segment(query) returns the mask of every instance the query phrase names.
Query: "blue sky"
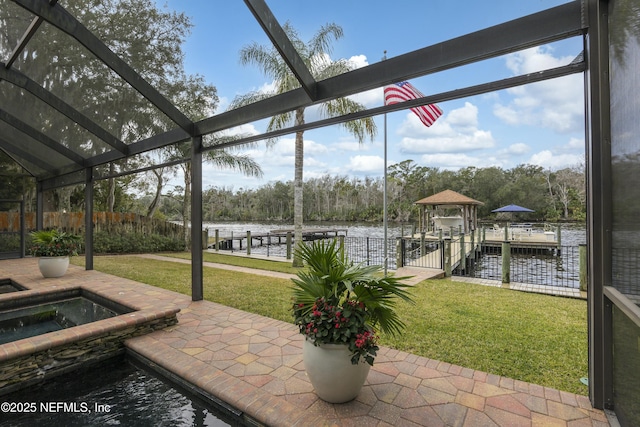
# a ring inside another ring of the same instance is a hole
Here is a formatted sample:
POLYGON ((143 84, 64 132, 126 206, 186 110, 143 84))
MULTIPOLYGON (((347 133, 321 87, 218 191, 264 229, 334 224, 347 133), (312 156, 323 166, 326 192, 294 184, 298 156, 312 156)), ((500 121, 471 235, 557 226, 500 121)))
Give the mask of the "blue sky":
MULTIPOLYGON (((577 75, 438 104, 445 114, 428 129, 408 110, 388 114, 387 132, 389 165, 412 158, 418 165, 454 170, 470 166, 481 167, 497 166, 507 169, 527 162, 554 170, 584 163, 584 130, 583 75, 577 75)), ((281 24, 289 20, 305 42, 324 24, 334 22, 344 29, 344 37, 333 44, 332 59, 351 59, 358 67, 380 61, 386 49, 388 58, 568 2, 556 0, 428 1, 421 0, 388 2, 383 0, 351 1, 326 0, 322 2, 267 0, 268 5, 281 24)), ((250 43, 269 44, 268 39, 242 1, 180 0, 158 0, 158 4, 186 13, 192 20, 194 27, 186 45, 185 60, 187 72, 200 74, 217 87, 220 102, 219 111, 224 111, 235 96, 266 87, 270 84, 257 67, 240 65, 239 50, 250 43)), ((330 174, 353 177, 381 177, 383 173, 383 119, 375 117, 379 132, 374 141, 358 144, 352 136, 337 126, 305 132, 304 179, 330 174)), ((427 95, 567 64, 579 54, 582 48, 581 38, 538 47, 453 70, 412 80, 412 84, 427 95)), ((282 137, 274 147, 267 149, 264 144, 245 150, 259 162, 265 173, 263 179, 247 178, 238 173, 204 166, 204 187, 255 188, 273 181, 293 180, 294 148, 292 135, 282 137)), ((368 108, 383 105, 383 92, 381 88, 354 96, 368 108)), ((262 133, 266 126, 266 120, 243 126, 242 132, 262 133)), ((319 118, 312 108, 306 114, 308 121, 319 118)))

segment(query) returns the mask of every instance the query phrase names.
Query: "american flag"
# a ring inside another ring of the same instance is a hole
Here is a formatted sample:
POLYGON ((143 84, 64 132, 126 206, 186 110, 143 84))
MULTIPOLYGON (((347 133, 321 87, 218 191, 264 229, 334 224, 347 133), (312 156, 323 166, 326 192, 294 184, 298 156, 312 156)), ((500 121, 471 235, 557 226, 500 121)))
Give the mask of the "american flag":
MULTIPOLYGON (((405 81, 384 87, 384 93, 385 105, 389 105, 398 103, 413 99, 421 98, 425 96, 412 85, 405 81)), ((412 108, 411 109, 420 119, 422 123, 428 127, 432 125, 443 113, 441 109, 435 104, 428 104, 423 106, 412 108)))

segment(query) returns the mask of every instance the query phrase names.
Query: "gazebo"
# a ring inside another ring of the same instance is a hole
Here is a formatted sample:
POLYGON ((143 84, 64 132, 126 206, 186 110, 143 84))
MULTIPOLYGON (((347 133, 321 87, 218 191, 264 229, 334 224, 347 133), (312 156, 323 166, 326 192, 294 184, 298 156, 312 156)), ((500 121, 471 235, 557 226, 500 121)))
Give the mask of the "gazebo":
POLYGON ((414 202, 421 207, 421 211, 419 219, 419 231, 428 231, 429 217, 429 213, 426 206, 432 206, 433 210, 438 206, 457 206, 461 208, 463 229, 464 233, 468 233, 477 228, 477 207, 485 203, 473 199, 451 190, 446 190, 414 202))

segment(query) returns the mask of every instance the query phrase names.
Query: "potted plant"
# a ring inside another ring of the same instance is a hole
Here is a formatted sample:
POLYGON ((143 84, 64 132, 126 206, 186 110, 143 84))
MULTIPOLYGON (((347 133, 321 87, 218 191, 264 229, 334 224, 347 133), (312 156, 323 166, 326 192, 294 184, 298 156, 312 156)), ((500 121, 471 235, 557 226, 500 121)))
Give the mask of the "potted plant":
POLYGON ((379 348, 377 344, 379 331, 394 335, 401 332, 404 326, 395 308, 398 299, 413 302, 410 295, 402 281, 408 277, 383 276, 381 266, 371 266, 349 263, 335 240, 331 241, 320 240, 308 245, 301 245, 297 248, 298 254, 308 267, 306 271, 299 272, 293 280, 293 309, 294 322, 305 337, 303 356, 306 372, 317 394, 321 399, 333 403, 340 403, 352 400, 359 394, 379 348))
POLYGON ((52 229, 54 230, 38 230, 31 233, 32 245, 29 249, 29 253, 34 256, 39 257, 38 263, 40 271, 45 278, 60 277, 65 274, 69 264, 69 257, 77 255, 80 248, 81 237, 77 235, 52 229))

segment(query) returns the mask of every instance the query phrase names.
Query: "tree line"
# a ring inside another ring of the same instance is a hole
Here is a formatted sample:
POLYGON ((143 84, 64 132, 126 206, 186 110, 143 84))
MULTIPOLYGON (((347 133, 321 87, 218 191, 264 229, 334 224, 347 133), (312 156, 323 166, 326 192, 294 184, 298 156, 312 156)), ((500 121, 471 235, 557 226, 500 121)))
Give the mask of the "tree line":
MULTIPOLYGON (((400 222, 416 221, 419 211, 414 202, 445 190, 450 189, 484 203, 478 210, 479 218, 493 218, 492 210, 508 204, 517 204, 536 211, 526 216, 527 220, 548 221, 583 221, 585 217, 585 178, 583 165, 553 171, 532 165, 520 165, 511 169, 466 167, 455 171, 417 165, 413 160, 406 160, 388 167, 387 195, 389 220, 400 222)), ((305 221, 344 221, 381 222, 383 218, 384 182, 382 178, 358 178, 328 174, 320 177, 307 179, 304 183, 304 205, 303 212, 305 221)), ((294 181, 267 183, 255 189, 236 189, 227 186, 206 188, 203 192, 203 220, 208 221, 292 221, 294 214, 294 181)), ((157 197, 152 173, 125 176, 115 179, 115 191, 111 191, 106 180, 98 181, 95 188, 94 210, 132 212, 170 220, 184 220, 185 188, 178 187, 157 197)), ((84 211, 84 194, 83 185, 55 190, 49 197, 51 210, 84 211)), ((25 177, 20 180, 6 176, 0 176, 0 181, 4 181, 2 198, 25 198, 27 210, 35 209, 35 184, 25 177)))
MULTIPOLYGON (((574 220, 582 222, 585 218, 585 182, 584 169, 581 165, 556 171, 546 170, 539 166, 529 165, 520 165, 511 169, 467 167, 456 171, 420 166, 411 159, 389 167, 387 193, 389 221, 417 221, 418 209, 414 203, 422 198, 450 189, 484 203, 477 212, 481 218, 493 218, 492 210, 508 204, 517 204, 535 210, 527 219, 542 221, 574 220)), ((307 179, 304 183, 304 205, 303 212, 305 221, 360 221, 381 222, 383 218, 384 182, 382 178, 352 178, 345 176, 325 175, 318 178, 307 179)), ((203 192, 203 216, 205 221, 235 220, 244 221, 291 221, 294 215, 293 198, 293 182, 271 182, 255 189, 241 189, 235 190, 231 187, 210 187, 203 192)), ((163 200, 161 211, 169 217, 177 215, 181 199, 168 197, 163 200)))

